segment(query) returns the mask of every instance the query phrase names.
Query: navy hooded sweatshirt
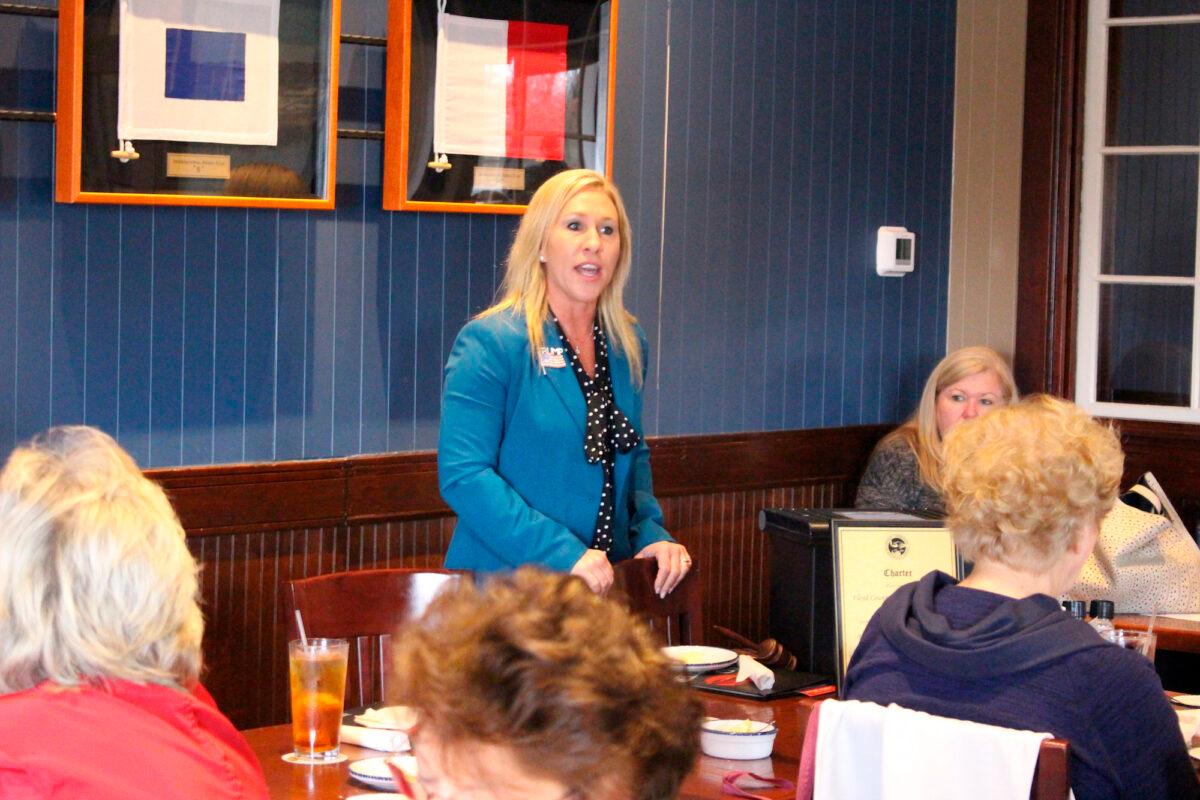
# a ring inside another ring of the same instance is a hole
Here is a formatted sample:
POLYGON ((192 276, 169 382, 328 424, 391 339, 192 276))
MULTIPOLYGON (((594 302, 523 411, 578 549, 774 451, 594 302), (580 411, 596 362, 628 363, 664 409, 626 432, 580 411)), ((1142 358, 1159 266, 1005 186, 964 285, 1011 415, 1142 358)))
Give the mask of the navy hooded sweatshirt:
POLYGON ((843 697, 900 706, 942 716, 1047 733, 1070 741, 1070 781, 1076 800, 1123 798, 1187 800, 1200 797, 1200 788, 1175 716, 1150 663, 1137 653, 1108 644, 1088 625, 1067 615, 1053 598, 1038 594, 1020 600, 959 586, 945 573, 935 572, 898 590, 886 600, 869 623, 848 667, 843 697))

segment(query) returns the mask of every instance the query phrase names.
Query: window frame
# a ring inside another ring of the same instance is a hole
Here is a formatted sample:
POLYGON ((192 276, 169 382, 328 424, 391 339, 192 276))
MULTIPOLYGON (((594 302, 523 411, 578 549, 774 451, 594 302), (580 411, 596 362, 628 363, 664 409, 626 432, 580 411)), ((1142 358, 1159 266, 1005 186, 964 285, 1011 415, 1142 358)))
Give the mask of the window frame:
POLYGON ((1082 126, 1083 149, 1079 188, 1079 214, 1074 386, 1075 402, 1094 415, 1112 418, 1187 423, 1200 423, 1200 265, 1200 221, 1198 225, 1191 277, 1103 274, 1101 260, 1104 211, 1109 198, 1105 188, 1105 160, 1106 156, 1195 155, 1200 162, 1200 144, 1157 146, 1105 145, 1108 87, 1108 47, 1111 29, 1122 27, 1144 27, 1174 25, 1200 25, 1200 14, 1159 17, 1109 17, 1109 0, 1088 0, 1085 36, 1086 47, 1082 126), (1192 291, 1192 317, 1189 406, 1172 406, 1099 401, 1096 394, 1101 292, 1104 285, 1190 287, 1192 291))

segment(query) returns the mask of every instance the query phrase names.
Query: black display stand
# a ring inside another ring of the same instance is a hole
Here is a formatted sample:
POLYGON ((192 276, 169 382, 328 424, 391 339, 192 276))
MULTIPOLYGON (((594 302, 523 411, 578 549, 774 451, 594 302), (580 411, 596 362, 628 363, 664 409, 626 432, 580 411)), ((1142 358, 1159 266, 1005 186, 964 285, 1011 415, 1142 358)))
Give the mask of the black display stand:
MULTIPOLYGON (((762 509, 759 514, 759 527, 770 536, 769 634, 798 658, 798 670, 833 676, 838 673, 838 662, 831 531, 832 523, 853 510, 827 509, 774 509, 762 509)), ((913 519, 936 520, 938 516, 914 512, 896 516, 897 525, 913 519)))

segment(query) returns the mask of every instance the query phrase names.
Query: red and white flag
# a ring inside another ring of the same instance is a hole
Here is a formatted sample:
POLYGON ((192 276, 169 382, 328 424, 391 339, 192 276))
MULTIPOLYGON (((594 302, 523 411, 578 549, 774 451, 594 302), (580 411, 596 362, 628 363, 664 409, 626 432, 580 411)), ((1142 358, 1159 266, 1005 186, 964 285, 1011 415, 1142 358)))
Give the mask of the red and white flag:
POLYGON ((566 104, 566 65, 567 25, 484 19, 441 13, 439 17, 434 118, 434 154, 458 154, 540 160, 563 160, 566 104))

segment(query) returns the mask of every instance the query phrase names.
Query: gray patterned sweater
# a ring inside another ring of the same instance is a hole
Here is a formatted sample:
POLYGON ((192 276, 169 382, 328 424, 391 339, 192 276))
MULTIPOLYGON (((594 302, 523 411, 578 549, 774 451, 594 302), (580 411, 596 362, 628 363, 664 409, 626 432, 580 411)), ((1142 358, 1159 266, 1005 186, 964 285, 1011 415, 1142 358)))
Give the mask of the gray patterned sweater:
POLYGON ((859 485, 854 507, 903 511, 927 511, 941 515, 946 512, 940 494, 922 481, 915 453, 904 440, 894 439, 877 445, 870 458, 859 485))

